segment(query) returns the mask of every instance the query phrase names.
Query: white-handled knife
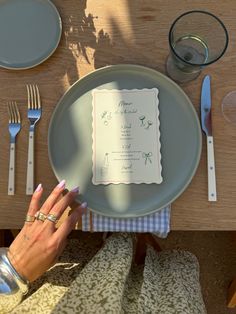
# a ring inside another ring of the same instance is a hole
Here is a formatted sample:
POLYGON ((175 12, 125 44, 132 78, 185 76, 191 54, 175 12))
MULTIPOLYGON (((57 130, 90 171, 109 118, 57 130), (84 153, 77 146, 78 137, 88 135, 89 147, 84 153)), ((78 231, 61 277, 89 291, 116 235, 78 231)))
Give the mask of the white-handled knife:
POLYGON ((206 135, 207 139, 207 156, 208 178, 208 201, 217 201, 216 182, 215 168, 214 151, 214 145, 212 131, 211 108, 211 94, 210 77, 208 74, 204 79, 202 84, 201 97, 201 121, 202 129, 206 135))

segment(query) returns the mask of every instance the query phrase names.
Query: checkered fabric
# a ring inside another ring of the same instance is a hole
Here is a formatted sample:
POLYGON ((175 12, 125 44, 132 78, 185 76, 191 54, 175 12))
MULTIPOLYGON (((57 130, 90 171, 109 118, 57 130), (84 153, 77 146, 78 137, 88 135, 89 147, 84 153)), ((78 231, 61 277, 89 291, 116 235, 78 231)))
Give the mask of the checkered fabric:
POLYGON ((114 218, 107 217, 93 213, 92 214, 92 219, 91 219, 89 209, 82 219, 82 231, 105 232, 109 232, 107 231, 116 232, 136 232, 141 233, 148 232, 156 234, 158 237, 165 238, 168 234, 170 230, 170 222, 171 206, 168 206, 155 213, 146 216, 126 219, 114 218), (92 226, 90 225, 92 220, 92 226))

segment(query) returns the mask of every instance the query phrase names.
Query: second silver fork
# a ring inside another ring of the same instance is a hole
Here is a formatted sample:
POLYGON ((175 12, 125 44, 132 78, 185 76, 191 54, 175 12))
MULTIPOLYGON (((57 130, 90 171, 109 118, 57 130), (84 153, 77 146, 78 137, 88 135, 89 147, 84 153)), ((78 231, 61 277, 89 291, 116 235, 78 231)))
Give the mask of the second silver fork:
POLYGON ((21 128, 21 124, 20 115, 16 102, 9 102, 7 108, 8 106, 9 122, 10 143, 10 153, 9 168, 8 189, 8 195, 14 195, 15 193, 15 149, 16 137, 19 132, 21 128))
POLYGON ((27 171, 26 193, 28 195, 32 195, 34 191, 34 133, 35 125, 41 117, 41 102, 40 97, 39 90, 37 85, 27 85, 28 105, 28 113, 27 115, 30 123, 29 136, 28 152, 27 171))

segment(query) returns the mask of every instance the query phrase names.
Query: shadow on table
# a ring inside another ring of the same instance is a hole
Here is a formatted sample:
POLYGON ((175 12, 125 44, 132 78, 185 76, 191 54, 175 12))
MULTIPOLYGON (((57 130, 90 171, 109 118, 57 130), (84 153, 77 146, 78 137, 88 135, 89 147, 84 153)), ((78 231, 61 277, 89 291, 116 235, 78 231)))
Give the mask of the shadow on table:
MULTIPOLYGON (((64 33, 66 43, 67 57, 65 67, 67 70, 67 75, 69 84, 71 85, 80 78, 79 68, 78 65, 81 64, 86 63, 90 64, 93 56, 89 50, 89 48, 96 49, 96 30, 94 24, 94 19, 95 17, 91 14, 86 14, 87 0, 75 0, 69 5, 74 11, 68 14, 63 21, 64 33)), ((65 7, 65 12, 67 12, 67 7, 65 7)), ((68 6, 64 2, 63 5, 68 6)))
POLYGON ((168 27, 162 28, 160 26, 160 15, 158 1, 153 1, 149 0, 144 3, 140 1, 137 3, 133 1, 126 1, 126 10, 128 18, 121 22, 117 16, 117 10, 113 10, 114 13, 109 16, 107 24, 109 23, 110 33, 105 32, 104 29, 97 29, 97 43, 94 55, 94 65, 95 69, 108 65, 115 64, 137 64, 147 66, 155 69, 164 73, 165 63, 165 59, 168 52, 165 47, 168 47, 168 27), (165 32, 166 36, 157 37, 161 32, 165 32))
MULTIPOLYGON (((108 18, 105 27, 108 25, 110 30, 110 34, 102 28, 95 28, 95 20, 102 21, 102 18, 95 12, 91 13, 87 13, 87 0, 74 0, 71 7, 76 8, 74 12, 68 16, 64 22, 65 26, 64 32, 70 57, 73 57, 75 66, 73 71, 68 73, 69 80, 71 84, 79 78, 78 65, 85 64, 93 64, 95 69, 108 65, 115 64, 127 63, 143 65, 164 71, 164 65, 166 56, 169 52, 164 48, 168 46, 168 27, 160 27, 159 20, 160 14, 158 2, 149 0, 144 4, 137 5, 132 1, 126 1, 126 5, 129 18, 124 23, 126 27, 121 27, 120 22, 117 17, 117 9, 114 7, 111 14, 108 18), (165 31, 164 41, 157 34, 165 31), (131 35, 127 36, 128 29, 131 35), (77 69, 77 75, 75 75, 75 69, 77 69)), ((109 7, 113 8, 111 3, 109 7)))

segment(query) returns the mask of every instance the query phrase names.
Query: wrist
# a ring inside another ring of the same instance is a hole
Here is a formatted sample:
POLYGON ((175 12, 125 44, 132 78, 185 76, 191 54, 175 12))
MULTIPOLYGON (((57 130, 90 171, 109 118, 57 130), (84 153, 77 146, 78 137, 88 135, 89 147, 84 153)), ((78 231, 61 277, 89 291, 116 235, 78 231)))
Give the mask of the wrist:
POLYGON ((28 289, 29 281, 20 274, 18 272, 15 268, 11 260, 8 256, 8 249, 6 248, 0 248, 0 263, 5 269, 8 273, 11 278, 17 285, 22 293, 22 294, 26 294, 28 291, 28 289))

